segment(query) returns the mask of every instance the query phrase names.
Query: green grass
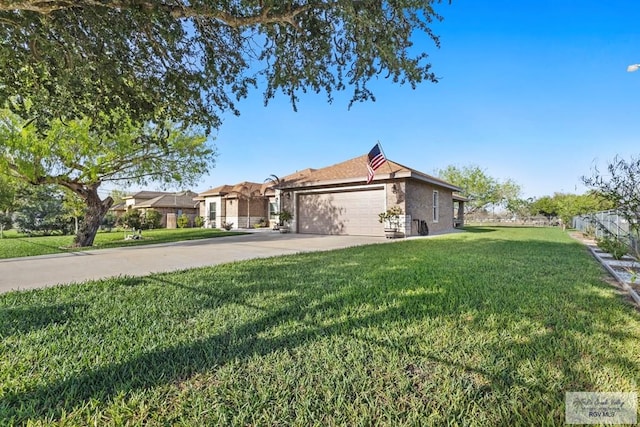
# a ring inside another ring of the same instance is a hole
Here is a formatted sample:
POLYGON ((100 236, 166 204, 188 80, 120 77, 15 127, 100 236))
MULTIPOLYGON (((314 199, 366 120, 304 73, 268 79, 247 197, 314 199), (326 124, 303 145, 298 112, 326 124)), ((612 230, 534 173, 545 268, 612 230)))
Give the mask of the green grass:
POLYGON ((243 262, 141 278, 123 278, 41 290, 0 294, 0 424, 119 425, 471 425, 563 425, 565 391, 637 391, 640 374, 640 314, 602 280, 603 271, 583 246, 555 228, 473 228, 470 233, 243 262))
POLYGON ((241 232, 230 232, 213 229, 195 228, 185 229, 166 229, 146 230, 142 231, 142 240, 125 240, 125 236, 132 231, 125 231, 99 232, 96 236, 93 247, 85 248, 71 248, 73 241, 73 236, 60 236, 26 237, 11 230, 5 233, 5 238, 0 239, 0 259, 50 254, 89 249, 100 249, 118 247, 143 245, 209 238, 241 234, 241 232))

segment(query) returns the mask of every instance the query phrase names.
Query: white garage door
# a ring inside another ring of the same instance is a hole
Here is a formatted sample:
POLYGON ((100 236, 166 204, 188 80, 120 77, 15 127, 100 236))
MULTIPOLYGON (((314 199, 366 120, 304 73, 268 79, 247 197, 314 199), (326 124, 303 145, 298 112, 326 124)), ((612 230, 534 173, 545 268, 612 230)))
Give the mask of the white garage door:
POLYGON ((384 226, 378 220, 378 214, 384 211, 384 189, 380 189, 336 192, 299 194, 298 199, 298 232, 314 234, 340 234, 380 236, 384 235, 384 226))

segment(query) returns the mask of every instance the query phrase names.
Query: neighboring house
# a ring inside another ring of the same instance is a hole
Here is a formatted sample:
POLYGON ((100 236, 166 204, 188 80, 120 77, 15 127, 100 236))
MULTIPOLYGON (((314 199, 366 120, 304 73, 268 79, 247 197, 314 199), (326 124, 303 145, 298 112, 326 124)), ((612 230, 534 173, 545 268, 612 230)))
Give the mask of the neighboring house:
POLYGON ((195 199, 199 204, 199 213, 205 220, 205 227, 212 228, 221 228, 226 223, 232 223, 234 228, 249 228, 261 222, 271 222, 276 218, 277 212, 275 208, 275 191, 266 183, 243 182, 235 185, 224 185, 213 188, 197 195, 195 199))
POLYGON ((166 195, 171 193, 166 192, 154 191, 140 191, 124 197, 123 198, 124 202, 127 210, 134 208, 140 204, 160 196, 166 195))
POLYGON ((195 217, 199 215, 198 203, 194 199, 198 194, 190 191, 183 192, 164 194, 140 203, 134 207, 140 210, 144 213, 147 209, 153 209, 161 213, 161 226, 171 229, 177 228, 177 220, 180 216, 185 215, 189 218, 189 226, 193 226, 195 217))
POLYGON ((193 225, 195 217, 199 214, 198 204, 194 199, 198 194, 188 191, 172 193, 168 192, 146 191, 140 191, 123 198, 124 204, 124 210, 120 203, 110 208, 119 216, 123 215, 126 211, 133 209, 139 210, 143 213, 148 209, 154 209, 161 213, 161 226, 168 228, 177 228, 177 218, 184 214, 189 218, 191 226, 193 225))
POLYGON ((114 214, 115 214, 116 218, 119 218, 123 216, 127 209, 127 207, 124 201, 122 201, 122 202, 114 204, 109 210, 114 214))
POLYGON ((389 160, 378 169, 372 182, 367 185, 367 156, 364 155, 335 165, 319 169, 306 169, 281 178, 278 184, 241 183, 235 186, 221 186, 199 194, 197 200, 201 201, 201 215, 210 220, 212 227, 219 227, 222 222, 234 222, 234 227, 245 227, 247 222, 264 217, 277 222, 275 213, 285 209, 294 216, 290 223, 292 232, 315 234, 342 234, 383 236, 385 225, 379 222, 378 214, 394 206, 400 206, 403 212, 401 219, 401 230, 406 236, 423 234, 427 228, 429 233, 440 233, 449 231, 464 224, 462 213, 465 199, 453 193, 460 191, 459 187, 389 160), (251 218, 242 212, 244 205, 238 204, 239 209, 229 211, 235 199, 233 189, 243 185, 252 189, 251 196, 246 201, 251 203, 251 218))

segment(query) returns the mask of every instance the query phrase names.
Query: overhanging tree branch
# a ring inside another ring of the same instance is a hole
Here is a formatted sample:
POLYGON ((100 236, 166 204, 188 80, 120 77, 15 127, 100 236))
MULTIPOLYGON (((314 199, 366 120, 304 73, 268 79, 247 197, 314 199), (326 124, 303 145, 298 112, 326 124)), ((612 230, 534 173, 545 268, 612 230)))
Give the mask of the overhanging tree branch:
POLYGON ((188 18, 209 18, 217 20, 233 28, 247 27, 259 24, 288 24, 294 27, 298 27, 296 19, 299 15, 312 8, 331 8, 333 2, 302 5, 293 5, 282 10, 275 10, 271 7, 264 7, 255 14, 251 15, 237 15, 228 12, 207 7, 194 7, 184 3, 174 4, 158 1, 147 1, 141 0, 132 2, 116 1, 76 0, 71 1, 63 0, 53 0, 21 1, 1 0, 0 5, 0 11, 28 11, 46 15, 59 11, 74 9, 93 8, 119 10, 125 10, 135 8, 149 11, 162 10, 175 19, 188 18))
POLYGON ((0 69, 0 99, 25 98, 35 101, 30 108, 19 103, 9 108, 24 117, 37 117, 37 125, 44 133, 51 119, 92 118, 94 127, 109 132, 117 128, 118 122, 98 123, 99 113, 121 108, 137 123, 171 121, 202 128, 207 133, 220 126, 222 115, 229 111, 237 115, 236 101, 248 96, 250 90, 262 85, 265 104, 279 93, 288 96, 295 110, 300 94, 308 90, 326 94, 328 101, 332 101, 334 92, 353 88, 349 107, 357 101, 376 100, 367 83, 378 76, 386 76, 395 83, 415 85, 424 81, 437 82, 438 78, 430 69, 426 52, 417 50, 412 38, 421 32, 439 46, 439 39, 428 27, 441 18, 432 6, 447 0, 399 0, 395 1, 361 0, 130 0, 0 0, 0 54, 5 66, 0 69))

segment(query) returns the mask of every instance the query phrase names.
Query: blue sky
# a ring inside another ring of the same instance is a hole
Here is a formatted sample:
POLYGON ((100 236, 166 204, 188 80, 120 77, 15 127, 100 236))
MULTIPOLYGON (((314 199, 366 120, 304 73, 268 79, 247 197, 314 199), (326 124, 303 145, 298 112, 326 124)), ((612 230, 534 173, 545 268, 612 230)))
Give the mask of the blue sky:
POLYGON ((416 37, 415 44, 426 47, 435 73, 442 79, 438 84, 424 83, 414 90, 382 78, 371 83, 378 101, 357 104, 348 110, 349 92, 338 94, 330 105, 323 94, 303 95, 295 113, 285 96, 279 96, 264 108, 261 91, 255 91, 239 104, 241 116, 226 116, 223 125, 214 136, 219 155, 216 167, 193 190, 200 191, 223 184, 233 184, 244 180, 262 182, 271 174, 282 176, 307 167, 318 168, 331 165, 366 153, 379 140, 388 158, 415 169, 432 174, 448 165, 466 166, 476 164, 496 179, 512 179, 523 187, 523 197, 538 197, 560 191, 582 194, 581 176, 589 173, 594 164, 602 167, 617 154, 627 157, 640 154, 640 72, 627 73, 626 66, 640 62, 640 0, 454 0, 437 8, 445 19, 433 27, 442 40, 439 50, 425 37, 416 37))

